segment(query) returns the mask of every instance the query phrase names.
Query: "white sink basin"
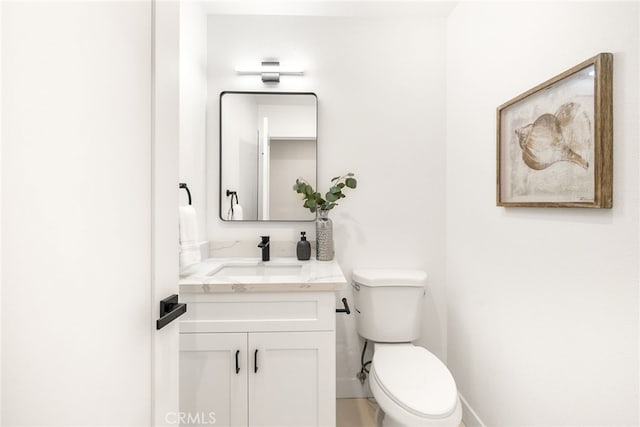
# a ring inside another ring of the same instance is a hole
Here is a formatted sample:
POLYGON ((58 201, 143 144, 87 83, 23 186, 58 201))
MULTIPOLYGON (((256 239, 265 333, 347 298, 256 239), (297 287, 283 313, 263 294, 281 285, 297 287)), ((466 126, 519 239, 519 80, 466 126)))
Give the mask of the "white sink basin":
POLYGON ((235 277, 239 276, 243 277, 252 276, 260 277, 285 276, 301 276, 302 270, 302 265, 298 264, 270 264, 266 261, 265 263, 245 264, 224 264, 207 274, 208 276, 217 277, 235 277))

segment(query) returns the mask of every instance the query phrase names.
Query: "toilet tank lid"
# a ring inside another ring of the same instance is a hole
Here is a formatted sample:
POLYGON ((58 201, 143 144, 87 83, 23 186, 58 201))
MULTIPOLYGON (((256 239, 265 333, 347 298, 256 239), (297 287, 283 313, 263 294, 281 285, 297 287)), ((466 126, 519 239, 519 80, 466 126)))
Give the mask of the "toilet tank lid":
POLYGON ((360 285, 373 287, 378 286, 407 286, 422 287, 426 284, 427 276, 426 272, 421 270, 397 269, 355 269, 352 274, 352 280, 360 285))

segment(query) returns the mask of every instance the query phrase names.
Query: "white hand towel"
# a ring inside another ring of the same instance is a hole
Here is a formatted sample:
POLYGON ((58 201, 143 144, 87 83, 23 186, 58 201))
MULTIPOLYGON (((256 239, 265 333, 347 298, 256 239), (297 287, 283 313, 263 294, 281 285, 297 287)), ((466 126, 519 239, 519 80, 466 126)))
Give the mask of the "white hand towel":
POLYGON ((232 220, 243 220, 243 209, 240 204, 236 204, 233 209, 232 220))
POLYGON ((179 207, 179 221, 180 243, 180 262, 181 268, 201 261, 201 255, 199 245, 197 244, 198 236, 198 229, 197 216, 194 208, 191 205, 179 207))
POLYGON ((180 245, 187 245, 194 244, 198 238, 198 231, 197 216, 194 208, 191 205, 179 207, 179 218, 180 240, 180 245))

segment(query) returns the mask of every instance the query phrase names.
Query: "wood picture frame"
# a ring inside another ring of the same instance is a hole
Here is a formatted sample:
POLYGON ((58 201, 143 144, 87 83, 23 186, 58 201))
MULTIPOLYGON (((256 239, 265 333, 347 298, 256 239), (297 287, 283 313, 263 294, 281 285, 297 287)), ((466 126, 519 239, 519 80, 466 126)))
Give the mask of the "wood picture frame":
POLYGON ((600 53, 503 104, 497 108, 497 206, 510 207, 575 207, 612 208, 613 143, 612 90, 613 55, 609 53, 600 53))

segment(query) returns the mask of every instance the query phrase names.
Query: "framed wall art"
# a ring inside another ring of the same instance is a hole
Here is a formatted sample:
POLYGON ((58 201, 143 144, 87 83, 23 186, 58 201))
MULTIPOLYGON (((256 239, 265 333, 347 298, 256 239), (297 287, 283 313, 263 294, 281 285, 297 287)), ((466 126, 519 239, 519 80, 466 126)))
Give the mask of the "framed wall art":
POLYGON ((497 107, 497 206, 504 206, 612 208, 612 53, 601 53, 497 107))

